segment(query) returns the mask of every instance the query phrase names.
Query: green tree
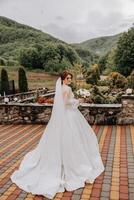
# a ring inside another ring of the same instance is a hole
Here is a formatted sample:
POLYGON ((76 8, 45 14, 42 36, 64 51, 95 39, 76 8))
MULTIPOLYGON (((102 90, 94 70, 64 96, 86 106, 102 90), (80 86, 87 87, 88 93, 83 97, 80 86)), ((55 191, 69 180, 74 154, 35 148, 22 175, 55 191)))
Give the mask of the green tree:
POLYGON ((74 45, 75 50, 81 59, 81 63, 86 66, 88 67, 90 65, 94 63, 98 60, 98 56, 92 52, 89 51, 89 50, 78 47, 75 47, 74 45))
POLYGON ((60 42, 57 46, 57 49, 58 47, 60 57, 59 58, 59 63, 61 63, 64 57, 65 58, 67 55, 67 46, 61 43, 60 42))
POLYGON ((74 49, 68 46, 67 51, 67 57, 70 62, 73 67, 74 65, 74 64, 78 62, 79 58, 78 55, 74 49))
POLYGON ((97 83, 100 78, 100 72, 99 68, 97 64, 94 64, 87 72, 86 79, 86 83, 90 84, 88 83, 93 84, 97 84, 97 83))
POLYGON ((0 57, 0 65, 5 66, 6 64, 6 60, 4 58, 0 57))
POLYGON ((41 53, 41 57, 44 68, 45 70, 45 66, 47 63, 48 62, 56 60, 59 61, 60 59, 60 57, 58 49, 56 45, 57 44, 52 44, 50 43, 45 46, 44 47, 41 53))
POLYGON ((26 74, 24 69, 20 67, 18 71, 18 79, 19 91, 22 92, 27 92, 28 90, 28 84, 26 74))
POLYGON ((117 47, 115 54, 115 58, 114 60, 117 67, 117 70, 122 74, 126 76, 130 75, 130 74, 134 68, 134 28, 131 28, 131 29, 127 31, 129 32, 124 32, 122 36, 120 38, 118 42, 117 47))
POLYGON ((83 72, 84 70, 84 66, 80 65, 82 64, 75 63, 75 65, 73 66, 69 66, 71 67, 67 69, 73 74, 73 82, 75 83, 73 83, 78 90, 79 86, 79 78, 83 78, 84 76, 83 72))
POLYGON ((101 74, 106 68, 106 66, 108 54, 105 55, 101 57, 100 58, 98 62, 98 66, 100 70, 101 74))
POLYGON ((133 90, 134 88, 134 69, 131 74, 129 74, 131 75, 127 77, 128 83, 128 87, 132 88, 133 90))
POLYGON ((25 67, 30 68, 42 68, 41 64, 42 65, 40 61, 40 57, 38 52, 36 48, 32 47, 28 48, 26 48, 21 51, 20 54, 20 64, 25 67))
POLYGON ((1 95, 4 95, 4 91, 6 95, 10 94, 9 85, 8 75, 7 71, 3 68, 2 67, 1 74, 1 95))

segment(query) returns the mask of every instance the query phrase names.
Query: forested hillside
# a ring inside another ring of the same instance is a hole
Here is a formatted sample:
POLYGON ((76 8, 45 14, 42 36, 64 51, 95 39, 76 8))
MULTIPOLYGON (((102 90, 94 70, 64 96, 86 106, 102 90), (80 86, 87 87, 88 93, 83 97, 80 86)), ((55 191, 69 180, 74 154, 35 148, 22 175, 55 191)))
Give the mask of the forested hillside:
POLYGON ((117 41, 118 43, 119 38, 122 34, 123 33, 112 36, 101 37, 88 40, 78 44, 74 44, 74 46, 89 50, 90 51, 95 52, 93 53, 100 55, 98 56, 102 56, 104 55, 114 47, 116 47, 117 41))
POLYGON ((87 50, 82 50, 81 53, 81 48, 77 49, 72 47, 72 46, 41 31, 31 27, 21 24, 9 19, 4 17, 0 17, 0 64, 9 66, 22 64, 25 67, 37 69, 36 68, 44 69, 51 72, 56 71, 60 71, 69 66, 73 66, 75 62, 76 63, 84 63, 88 66, 92 63, 95 57, 87 50), (84 54, 82 53, 86 53, 86 59, 84 54))

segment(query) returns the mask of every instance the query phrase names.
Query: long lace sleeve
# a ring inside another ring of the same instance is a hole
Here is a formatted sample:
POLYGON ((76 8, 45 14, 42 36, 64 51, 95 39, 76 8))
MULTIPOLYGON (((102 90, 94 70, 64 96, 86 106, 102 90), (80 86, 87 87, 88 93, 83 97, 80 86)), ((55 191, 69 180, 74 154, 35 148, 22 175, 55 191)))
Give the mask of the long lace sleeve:
POLYGON ((77 108, 78 107, 80 103, 78 99, 74 98, 74 96, 70 87, 69 87, 64 91, 63 92, 63 99, 66 106, 69 107, 71 106, 73 108, 77 108))

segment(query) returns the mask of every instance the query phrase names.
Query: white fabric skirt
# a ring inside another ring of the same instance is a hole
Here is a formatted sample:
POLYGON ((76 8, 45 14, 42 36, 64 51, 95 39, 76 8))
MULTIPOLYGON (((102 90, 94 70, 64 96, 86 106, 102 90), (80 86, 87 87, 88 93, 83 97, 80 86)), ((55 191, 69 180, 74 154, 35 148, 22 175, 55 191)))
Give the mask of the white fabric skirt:
POLYGON ((85 186, 85 181, 92 182, 104 171, 104 166, 102 160, 100 156, 98 143, 97 138, 93 130, 84 117, 78 108, 74 109, 67 108, 66 111, 66 121, 63 123, 61 118, 62 128, 60 133, 59 133, 55 123, 50 126, 46 127, 42 136, 36 148, 25 155, 20 165, 18 170, 14 171, 11 177, 12 182, 25 191, 33 194, 42 195, 50 199, 53 199, 57 192, 64 192, 65 190, 72 191, 85 186))

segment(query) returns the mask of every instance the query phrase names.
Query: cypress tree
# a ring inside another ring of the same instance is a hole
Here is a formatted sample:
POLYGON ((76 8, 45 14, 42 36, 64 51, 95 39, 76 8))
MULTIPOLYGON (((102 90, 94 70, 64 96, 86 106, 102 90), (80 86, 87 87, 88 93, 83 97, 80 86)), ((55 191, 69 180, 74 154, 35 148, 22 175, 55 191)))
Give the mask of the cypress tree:
POLYGON ((3 68, 2 67, 1 74, 1 86, 0 91, 1 89, 1 94, 3 97, 4 93, 4 91, 6 95, 10 94, 9 84, 8 75, 7 71, 3 68))
POLYGON ((24 69, 20 67, 18 72, 19 74, 18 83, 19 87, 19 91, 22 92, 27 92, 28 90, 28 84, 26 74, 24 69))

